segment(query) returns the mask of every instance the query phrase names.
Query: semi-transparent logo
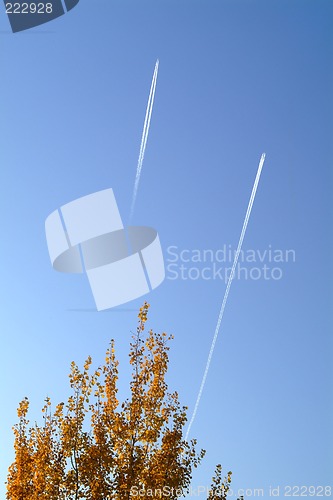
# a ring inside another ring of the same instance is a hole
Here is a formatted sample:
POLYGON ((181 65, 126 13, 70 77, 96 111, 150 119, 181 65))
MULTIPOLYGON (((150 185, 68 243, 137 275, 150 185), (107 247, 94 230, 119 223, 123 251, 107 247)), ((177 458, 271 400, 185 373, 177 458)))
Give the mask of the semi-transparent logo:
POLYGON ((79 2, 79 0, 47 0, 37 1, 25 0, 11 1, 11 2, 4 0, 6 12, 13 32, 18 32, 33 28, 51 21, 63 15, 74 8, 79 2))
POLYGON ((158 234, 153 228, 144 226, 134 226, 124 227, 112 189, 110 188, 77 199, 65 205, 51 213, 46 220, 45 225, 47 244, 52 265, 55 270, 70 273, 86 273, 88 278, 95 301, 97 310, 104 310, 123 304, 148 293, 162 283, 165 277, 165 271, 162 251, 158 234))

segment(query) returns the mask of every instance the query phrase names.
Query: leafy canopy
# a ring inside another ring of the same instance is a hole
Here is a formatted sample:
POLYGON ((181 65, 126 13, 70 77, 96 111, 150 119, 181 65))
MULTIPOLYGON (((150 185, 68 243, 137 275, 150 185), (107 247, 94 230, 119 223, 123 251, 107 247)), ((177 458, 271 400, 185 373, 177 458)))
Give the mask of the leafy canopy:
MULTIPOLYGON (((59 403, 53 412, 50 398, 46 398, 42 410, 44 422, 42 426, 29 424, 28 417, 29 401, 26 397, 18 406, 18 422, 14 427, 15 460, 9 468, 7 484, 7 500, 123 500, 138 497, 144 500, 155 498, 176 499, 186 494, 191 480, 192 469, 198 466, 205 453, 196 451, 196 440, 184 441, 183 430, 187 420, 185 407, 180 405, 177 392, 169 393, 165 378, 168 366, 168 342, 173 338, 165 333, 145 332, 149 304, 145 303, 139 313, 137 331, 130 346, 129 359, 132 369, 132 378, 130 384, 130 397, 120 404, 117 398, 118 365, 113 339, 107 351, 104 364, 91 373, 92 358, 88 356, 82 370, 72 361, 69 377, 71 393, 66 403, 59 403)), ((208 499, 212 500, 225 499, 231 482, 231 471, 223 481, 220 464, 216 469, 208 499)))

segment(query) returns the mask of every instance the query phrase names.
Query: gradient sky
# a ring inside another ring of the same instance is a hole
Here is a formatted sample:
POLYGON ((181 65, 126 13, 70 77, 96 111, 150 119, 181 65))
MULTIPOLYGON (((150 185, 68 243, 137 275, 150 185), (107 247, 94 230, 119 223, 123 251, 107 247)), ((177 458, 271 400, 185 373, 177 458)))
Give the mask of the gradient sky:
POLYGON ((332 322, 329 309, 332 304, 332 93, 333 3, 328 0, 193 0, 172 1, 82 0, 73 11, 46 25, 13 35, 3 6, 0 11, 1 193, 1 394, 1 473, 0 498, 4 498, 6 471, 13 458, 12 426, 16 421, 16 405, 26 395, 31 401, 30 419, 41 421, 40 409, 47 394, 56 403, 70 395, 67 376, 72 359, 81 364, 90 353, 96 363, 102 362, 110 337, 115 338, 120 367, 120 394, 125 394, 130 375, 127 356, 131 332, 136 329, 137 311, 146 298, 151 304, 149 327, 176 335, 170 349, 169 389, 179 391, 181 401, 193 411, 225 288, 223 280, 167 280, 149 295, 109 311, 97 313, 86 276, 56 273, 50 265, 44 233, 45 218, 58 207, 81 196, 112 186, 125 224, 129 213, 145 110, 155 62, 159 57, 160 65, 151 128, 133 221, 137 225, 150 225, 158 230, 166 260, 170 245, 182 250, 222 249, 224 245, 236 246, 260 156, 265 151, 266 160, 243 249, 294 249, 297 261, 281 264, 283 279, 234 280, 202 400, 191 434, 208 453, 193 477, 193 488, 209 484, 216 463, 233 472, 233 488, 264 488, 264 498, 269 498, 269 486, 333 486, 332 322))

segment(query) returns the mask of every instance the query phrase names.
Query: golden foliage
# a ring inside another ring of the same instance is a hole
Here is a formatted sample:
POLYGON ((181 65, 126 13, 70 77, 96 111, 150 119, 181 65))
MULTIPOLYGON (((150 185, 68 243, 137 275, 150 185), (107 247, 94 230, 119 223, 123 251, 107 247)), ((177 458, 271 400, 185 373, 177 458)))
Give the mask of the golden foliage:
MULTIPOLYGON (((165 380, 168 364, 168 342, 172 337, 165 334, 154 334, 151 329, 144 337, 149 305, 145 303, 140 310, 137 331, 130 346, 129 360, 132 367, 132 379, 130 385, 130 397, 120 404, 117 397, 118 363, 115 356, 115 348, 113 339, 106 353, 105 363, 90 375, 92 359, 88 357, 81 372, 73 361, 69 378, 72 393, 65 404, 60 402, 52 413, 50 399, 46 398, 42 409, 44 425, 30 427, 27 417, 29 402, 26 397, 20 404, 18 410, 19 421, 14 427, 15 462, 9 467, 6 500, 126 500, 134 497, 133 491, 140 491, 140 499, 161 498, 161 492, 168 492, 168 499, 178 499, 180 490, 185 493, 190 484, 192 468, 197 467, 204 455, 205 451, 195 452, 196 440, 187 443, 183 437, 183 429, 186 422, 186 407, 180 405, 177 392, 168 393, 165 380)), ((208 500, 225 499, 232 473, 222 482, 220 465, 218 465, 208 500)))

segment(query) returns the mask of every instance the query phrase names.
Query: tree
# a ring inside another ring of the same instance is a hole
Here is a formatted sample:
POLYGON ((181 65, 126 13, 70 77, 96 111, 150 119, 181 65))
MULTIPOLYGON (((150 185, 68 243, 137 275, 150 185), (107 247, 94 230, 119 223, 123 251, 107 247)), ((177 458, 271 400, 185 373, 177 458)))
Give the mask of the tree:
MULTIPOLYGON (((72 393, 67 402, 58 404, 52 413, 51 400, 47 397, 42 409, 44 425, 29 426, 28 413, 29 401, 26 397, 18 406, 18 422, 14 427, 15 460, 9 468, 7 483, 7 500, 128 500, 136 497, 144 499, 159 498, 177 499, 185 494, 190 484, 192 469, 197 467, 206 451, 196 452, 196 440, 184 441, 183 430, 186 420, 186 407, 180 405, 177 392, 169 393, 165 380, 168 364, 168 342, 172 337, 165 334, 145 333, 149 304, 145 303, 140 310, 137 331, 130 346, 129 360, 132 367, 132 379, 130 385, 130 397, 120 404, 117 397, 118 363, 115 356, 115 348, 113 339, 106 353, 105 363, 90 374, 92 359, 88 357, 81 372, 73 361, 69 377, 72 393)), ((231 471, 223 481, 221 473, 221 466, 217 466, 208 498, 212 500, 225 500, 231 481, 231 471)))

